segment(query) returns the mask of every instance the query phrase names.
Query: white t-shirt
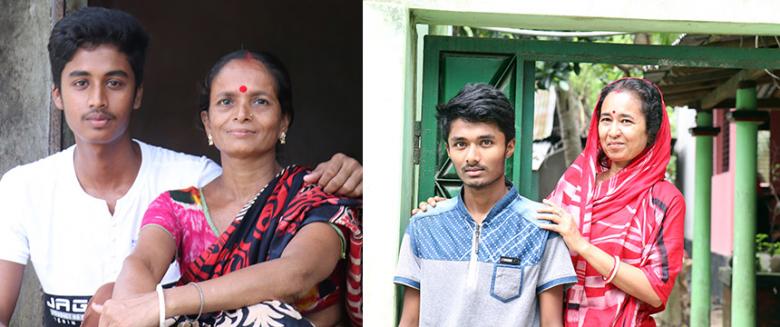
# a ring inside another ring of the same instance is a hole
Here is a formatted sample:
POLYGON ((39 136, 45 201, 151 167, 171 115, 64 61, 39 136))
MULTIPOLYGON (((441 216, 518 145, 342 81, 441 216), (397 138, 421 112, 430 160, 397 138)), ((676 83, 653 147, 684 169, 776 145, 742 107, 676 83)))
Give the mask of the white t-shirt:
MULTIPOLYGON (((221 168, 208 158, 192 156, 136 141, 141 150, 142 161, 138 175, 127 193, 117 201, 113 216, 109 212, 106 202, 91 196, 84 191, 77 180, 73 161, 75 146, 30 164, 19 166, 7 172, 0 181, 0 206, 2 213, 0 220, 0 259, 23 264, 31 259, 44 293, 44 324, 49 325, 76 325, 80 323, 89 297, 102 285, 116 280, 124 260, 135 246, 142 217, 148 205, 162 192, 194 185, 202 186, 221 174, 221 168)), ((175 261, 162 280, 166 283, 176 281, 180 274, 175 261)))

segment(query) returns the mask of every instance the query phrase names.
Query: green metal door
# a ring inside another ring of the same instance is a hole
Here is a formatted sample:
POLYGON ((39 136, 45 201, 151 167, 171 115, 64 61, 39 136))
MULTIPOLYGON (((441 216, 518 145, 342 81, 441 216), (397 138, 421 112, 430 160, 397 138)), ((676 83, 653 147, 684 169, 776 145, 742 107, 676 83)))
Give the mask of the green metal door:
POLYGON ((521 194, 530 198, 536 199, 536 188, 531 175, 531 153, 533 126, 534 63, 521 59, 512 50, 504 53, 477 51, 466 46, 461 49, 450 44, 445 51, 436 40, 442 39, 426 37, 423 61, 423 77, 420 152, 420 171, 418 199, 421 201, 435 195, 449 198, 457 195, 462 185, 450 160, 447 155, 436 120, 436 105, 446 102, 468 83, 486 83, 496 86, 506 94, 516 109, 517 148, 514 155, 507 162, 506 174, 518 188, 521 194))

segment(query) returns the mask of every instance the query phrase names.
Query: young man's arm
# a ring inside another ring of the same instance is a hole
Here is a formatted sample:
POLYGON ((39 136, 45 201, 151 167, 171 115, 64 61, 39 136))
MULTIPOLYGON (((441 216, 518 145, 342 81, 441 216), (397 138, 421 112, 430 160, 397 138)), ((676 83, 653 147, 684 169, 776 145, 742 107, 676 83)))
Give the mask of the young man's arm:
POLYGON ((176 253, 176 245, 174 240, 166 230, 159 226, 146 225, 140 230, 137 245, 131 254, 124 260, 121 272, 118 276, 112 294, 112 299, 122 299, 135 296, 147 292, 152 292, 163 277, 176 253))
POLYGON ((562 310, 563 306, 563 285, 559 285, 544 291, 538 295, 538 298, 540 310, 540 321, 542 327, 553 327, 563 326, 563 314, 562 310))
POLYGON ((0 205, 3 209, 3 215, 0 219, 0 326, 7 326, 15 308, 22 284, 22 280, 25 268, 30 258, 29 242, 24 224, 24 220, 29 218, 32 211, 28 206, 36 203, 26 197, 28 193, 26 188, 29 182, 20 169, 13 169, 0 177, 0 205))
POLYGON ((575 283, 577 279, 567 247, 559 235, 552 233, 548 235, 541 264, 537 289, 537 300, 539 301, 540 317, 541 326, 563 326, 564 317, 563 312, 564 308, 563 304, 564 295, 563 291, 564 285, 575 283))
POLYGON ((393 283, 404 286, 404 298, 399 326, 407 327, 419 325, 420 307, 420 284, 421 269, 420 260, 414 248, 412 234, 413 236, 416 223, 413 219, 407 227, 401 243, 396 274, 393 283))
POLYGON ((23 274, 25 265, 5 260, 0 260, 0 282, 0 326, 7 326, 9 323, 15 307, 21 287, 23 274))
POLYGON ((401 318, 399 323, 399 327, 415 327, 419 326, 420 293, 418 289, 413 288, 409 287, 404 287, 404 297, 401 318))

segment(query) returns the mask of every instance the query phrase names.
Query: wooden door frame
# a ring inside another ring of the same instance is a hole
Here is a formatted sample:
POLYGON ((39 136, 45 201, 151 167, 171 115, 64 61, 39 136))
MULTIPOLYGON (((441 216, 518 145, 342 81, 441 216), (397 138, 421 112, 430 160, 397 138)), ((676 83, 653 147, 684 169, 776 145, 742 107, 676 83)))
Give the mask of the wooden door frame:
MULTIPOLYGON (((50 154, 56 153, 76 143, 72 132, 67 126, 64 117, 63 111, 56 108, 53 101, 50 101, 49 107, 48 152, 50 154)), ((51 0, 50 4, 51 6, 51 26, 50 30, 67 14, 71 12, 88 6, 88 0, 51 0)), ((49 80, 50 88, 54 85, 53 81, 49 80)))

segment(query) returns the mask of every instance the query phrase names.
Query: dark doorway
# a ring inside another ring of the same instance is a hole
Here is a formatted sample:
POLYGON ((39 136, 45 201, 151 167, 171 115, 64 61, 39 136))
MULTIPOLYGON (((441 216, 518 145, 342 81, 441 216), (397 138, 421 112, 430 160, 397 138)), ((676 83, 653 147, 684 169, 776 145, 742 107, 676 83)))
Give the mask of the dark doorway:
POLYGON ((361 2, 348 0, 328 1, 128 1, 90 0, 88 5, 120 9, 137 17, 150 35, 151 41, 145 69, 143 107, 135 114, 131 127, 133 136, 145 142, 192 154, 206 155, 218 161, 218 152, 207 145, 204 133, 200 130, 197 103, 197 87, 209 68, 223 55, 237 49, 262 50, 274 53, 286 64, 292 78, 295 119, 287 138, 287 143, 280 160, 284 163, 312 165, 327 159, 334 153, 341 152, 362 161, 361 38, 361 2))

